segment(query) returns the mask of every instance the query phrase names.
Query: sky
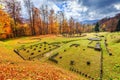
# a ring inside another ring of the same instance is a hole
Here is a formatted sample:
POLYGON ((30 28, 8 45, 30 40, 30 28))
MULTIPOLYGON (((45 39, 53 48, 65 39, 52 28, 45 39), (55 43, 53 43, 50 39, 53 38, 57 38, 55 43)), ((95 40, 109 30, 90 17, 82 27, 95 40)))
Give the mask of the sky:
POLYGON ((120 0, 33 0, 34 5, 39 8, 40 6, 44 4, 44 5, 48 5, 49 9, 54 9, 56 14, 57 13, 60 11, 64 12, 64 13, 68 19, 71 17, 75 18, 74 19, 78 21, 93 20, 97 20, 101 19, 105 17, 110 17, 114 16, 119 13, 120 13, 120 0))

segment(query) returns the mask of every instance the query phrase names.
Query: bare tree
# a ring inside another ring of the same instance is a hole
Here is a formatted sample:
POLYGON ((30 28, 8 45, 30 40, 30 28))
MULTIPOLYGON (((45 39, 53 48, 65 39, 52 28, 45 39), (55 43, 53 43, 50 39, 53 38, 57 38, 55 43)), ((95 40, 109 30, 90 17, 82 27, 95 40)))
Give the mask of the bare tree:
POLYGON ((63 23, 65 19, 64 15, 65 14, 61 11, 58 12, 59 24, 60 24, 59 29, 59 33, 62 34, 63 30, 62 29, 64 25, 64 23, 63 23))
POLYGON ((54 10, 52 10, 54 9, 50 10, 49 21, 50 26, 49 27, 49 34, 53 33, 52 32, 52 28, 54 23, 54 10))
POLYGON ((71 16, 69 23, 70 29, 70 33, 68 34, 72 35, 74 32, 74 28, 73 30, 74 26, 74 21, 72 17, 71 16))
POLYGON ((81 33, 81 24, 78 22, 76 22, 76 33, 79 37, 79 33, 81 36, 82 31, 81 33))
POLYGON ((15 38, 16 37, 18 36, 16 27, 17 25, 17 19, 19 22, 20 18, 21 13, 20 15, 21 7, 21 2, 16 0, 5 0, 6 6, 6 10, 14 20, 14 25, 13 23, 12 27, 13 33, 15 38))
POLYGON ((45 25, 46 20, 46 16, 45 15, 46 12, 43 4, 41 8, 43 20, 42 30, 42 34, 45 34, 45 30, 46 24, 45 25))
POLYGON ((31 34, 34 35, 35 35, 35 31, 33 21, 34 23, 33 18, 33 9, 34 5, 33 7, 33 2, 30 1, 32 0, 24 0, 25 6, 27 10, 29 18, 29 24, 31 25, 29 25, 31 28, 31 34))

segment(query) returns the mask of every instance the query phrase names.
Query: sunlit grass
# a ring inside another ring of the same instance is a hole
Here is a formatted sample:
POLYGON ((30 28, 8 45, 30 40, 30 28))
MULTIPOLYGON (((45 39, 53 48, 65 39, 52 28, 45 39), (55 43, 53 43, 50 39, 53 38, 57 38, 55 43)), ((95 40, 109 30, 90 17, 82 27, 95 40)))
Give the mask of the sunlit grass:
MULTIPOLYGON (((56 42, 60 47, 56 49, 49 52, 50 51, 46 52, 49 54, 50 52, 50 55, 46 56, 45 56, 42 58, 40 58, 40 62, 46 62, 52 64, 53 64, 64 69, 69 70, 71 66, 72 67, 95 78, 99 78, 100 74, 100 54, 102 54, 98 51, 94 51, 96 50, 87 47, 88 45, 94 47, 98 41, 94 41, 90 44, 89 45, 90 41, 86 38, 95 37, 99 37, 95 35, 98 34, 99 36, 103 35, 105 37, 101 37, 102 41, 100 41, 103 52, 103 79, 105 80, 114 79, 119 80, 120 76, 119 72, 120 68, 119 69, 120 61, 120 44, 118 40, 120 39, 120 33, 111 33, 103 32, 99 33, 86 33, 87 36, 82 37, 70 38, 54 36, 39 37, 39 35, 36 39, 36 37, 26 37, 14 39, 3 41, 0 43, 0 47, 4 47, 0 49, 3 49, 2 53, 6 52, 10 52, 8 56, 12 55, 13 56, 17 55, 12 51, 15 49, 26 47, 30 47, 32 45, 39 44, 45 42, 50 43, 48 44, 56 42), (59 55, 54 58, 59 62, 56 64, 48 60, 50 56, 57 53, 59 53, 59 55), (105 38, 107 39, 108 46, 107 46, 109 50, 112 54, 112 56, 110 56, 106 49, 104 42, 105 38), (70 61, 72 60, 76 63, 72 66, 70 65, 70 61), (73 44, 79 44, 79 46, 77 47, 74 46, 72 47, 69 46, 73 44), (86 63, 89 61, 90 61, 90 65, 89 67, 86 63), (76 40, 71 42, 65 43, 63 42, 70 41, 72 40, 76 40), (118 65, 118 67, 115 66, 118 65), (63 58, 60 58, 61 57, 63 58)), ((30 56, 31 55, 25 55, 28 53, 24 52, 21 52, 24 57, 26 56, 27 58, 27 60, 30 56)), ((42 45, 41 49, 42 51, 40 52, 44 52, 43 48, 45 48, 42 45)), ((46 48, 48 51, 49 46, 47 46, 46 48)), ((39 55, 36 59, 37 60, 39 59, 39 55)), ((36 48, 38 52, 39 49, 40 48, 36 48)), ((36 51, 35 55, 38 55, 36 51)), ((33 51, 29 50, 31 54, 31 52, 33 51)), ((11 58, 10 58, 11 60, 13 59, 11 58)), ((20 59, 19 57, 18 59, 20 59)))

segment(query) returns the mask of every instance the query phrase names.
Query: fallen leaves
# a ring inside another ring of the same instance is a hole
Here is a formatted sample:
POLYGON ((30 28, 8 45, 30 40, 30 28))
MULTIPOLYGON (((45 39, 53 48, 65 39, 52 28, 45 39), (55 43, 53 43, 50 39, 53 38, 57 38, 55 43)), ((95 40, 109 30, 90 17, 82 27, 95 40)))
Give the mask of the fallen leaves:
POLYGON ((6 63, 4 64, 5 63, 0 64, 0 80, 25 80, 23 79, 28 80, 74 80, 78 78, 74 75, 73 74, 69 74, 69 72, 66 72, 61 69, 57 68, 54 66, 52 66, 48 64, 37 64, 39 63, 33 64, 28 62, 27 64, 27 62, 20 64, 9 64, 9 61, 7 65, 6 63))

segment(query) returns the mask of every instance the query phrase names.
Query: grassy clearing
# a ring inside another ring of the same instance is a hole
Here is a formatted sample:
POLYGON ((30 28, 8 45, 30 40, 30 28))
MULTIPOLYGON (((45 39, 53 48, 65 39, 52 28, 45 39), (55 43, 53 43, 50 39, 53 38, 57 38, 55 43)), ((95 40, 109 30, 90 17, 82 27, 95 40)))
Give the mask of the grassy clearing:
POLYGON ((13 49, 20 49, 21 47, 21 50, 19 50, 20 53, 24 58, 29 59, 29 57, 35 57, 34 59, 35 60, 43 62, 45 62, 56 65, 57 66, 63 68, 67 70, 73 69, 75 69, 71 71, 79 75, 79 77, 83 76, 84 77, 87 79, 92 79, 92 78, 97 79, 99 79, 100 73, 100 56, 101 52, 100 51, 96 51, 95 49, 87 47, 90 46, 95 47, 96 43, 100 41, 103 52, 103 71, 104 71, 103 75, 103 79, 106 80, 111 80, 113 79, 118 80, 120 79, 119 75, 120 76, 119 72, 120 70, 120 56, 119 58, 120 52, 120 41, 119 43, 120 37, 120 33, 112 33, 102 32, 100 33, 93 33, 85 34, 88 36, 81 37, 69 38, 56 36, 34 37, 26 37, 18 39, 10 40, 5 41, 0 44, 0 46, 3 46, 4 43, 4 47, 13 53, 13 49), (58 53, 58 55, 53 58, 58 62, 56 64, 48 59, 55 54, 58 53), (87 39, 90 38, 100 38, 103 40, 99 41, 94 41, 92 42, 87 39), (107 48, 112 54, 113 55, 109 55, 108 51, 106 49, 105 43, 105 39, 107 39, 106 43, 108 44, 107 47, 107 48), (44 42, 47 42, 46 47, 45 44, 39 45, 44 42), (39 55, 43 53, 45 53, 41 58, 39 55), (36 45, 32 47, 32 49, 30 49, 31 47, 31 45, 36 45), (55 50, 50 50, 50 48, 53 49, 55 50), (28 49, 30 51, 27 53, 28 49), (57 48, 56 47, 56 46, 60 46, 57 48), (26 48, 25 52, 24 49, 24 48, 26 48), (88 78, 89 75, 91 78, 88 78), (34 52, 34 54, 30 54, 34 52), (46 50, 43 49, 46 48, 46 50), (40 51, 40 52, 37 51, 41 50, 40 51), (80 46, 75 46, 78 45, 80 46), (33 49, 35 49, 36 47, 36 50, 33 49), (56 49, 54 49, 55 47, 56 49), (72 62, 72 66, 71 64, 72 62), (87 74, 87 78, 86 76, 87 74), (74 46, 71 46, 72 45, 74 46))
MULTIPOLYGON (((55 66, 51 65, 47 63, 42 63, 39 61, 25 61, 21 59, 18 55, 13 52, 14 49, 19 48, 23 45, 27 46, 26 47, 32 44, 33 46, 33 43, 26 44, 26 41, 25 44, 20 44, 19 41, 24 41, 30 38, 21 38, 19 39, 9 40, 2 42, 4 41, 0 41, 0 80, 8 80, 6 79, 15 80, 38 80, 36 79, 45 80, 61 80, 65 79, 70 80, 79 80, 79 79, 76 75, 72 74, 68 71, 66 71, 62 69, 58 68, 55 66)), ((80 77, 81 80, 84 80, 84 78, 80 77)), ((33 42, 33 40, 28 40, 31 42, 33 42)), ((39 42, 35 42, 35 44, 37 43, 39 42)))
POLYGON ((112 56, 109 55, 109 53, 104 51, 104 77, 106 80, 110 79, 114 79, 119 80, 120 78, 120 66, 119 68, 120 64, 120 55, 119 57, 120 53, 120 46, 119 48, 120 44, 119 42, 115 42, 120 39, 120 33, 107 33, 106 36, 107 41, 108 45, 108 49, 111 54, 112 52, 112 56))

